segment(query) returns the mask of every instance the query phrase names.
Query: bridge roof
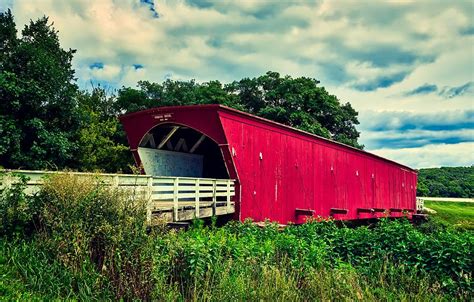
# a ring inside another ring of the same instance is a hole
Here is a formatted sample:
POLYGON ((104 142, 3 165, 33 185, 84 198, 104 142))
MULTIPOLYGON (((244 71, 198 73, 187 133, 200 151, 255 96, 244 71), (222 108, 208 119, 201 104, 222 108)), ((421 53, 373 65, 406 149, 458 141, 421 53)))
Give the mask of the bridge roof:
MULTIPOLYGON (((141 139, 151 128, 142 134, 132 130, 134 124, 141 119, 153 117, 155 120, 155 126, 162 123, 183 123, 180 118, 176 119, 172 116, 167 117, 166 114, 173 114, 179 112, 181 116, 184 115, 188 116, 190 121, 200 124, 204 124, 209 123, 210 128, 216 127, 216 121, 221 128, 222 126, 219 120, 219 115, 224 114, 224 115, 238 117, 252 123, 262 124, 277 129, 282 132, 305 139, 315 140, 320 142, 337 148, 341 148, 349 152, 353 152, 399 166, 407 170, 417 173, 417 170, 389 159, 377 155, 333 140, 329 139, 298 129, 273 121, 244 112, 219 104, 206 104, 202 105, 194 105, 178 106, 158 107, 126 114, 119 117, 120 121, 124 124, 131 143, 130 136, 139 135, 141 139), (206 116, 205 112, 208 113, 207 117, 215 115, 216 119, 212 118, 204 121, 203 116, 206 116), (195 113, 199 110, 199 114, 195 113)), ((224 137, 216 133, 209 135, 211 133, 206 133, 218 143, 222 144, 226 143, 225 134, 224 137)), ((131 145, 132 149, 137 147, 131 145)))

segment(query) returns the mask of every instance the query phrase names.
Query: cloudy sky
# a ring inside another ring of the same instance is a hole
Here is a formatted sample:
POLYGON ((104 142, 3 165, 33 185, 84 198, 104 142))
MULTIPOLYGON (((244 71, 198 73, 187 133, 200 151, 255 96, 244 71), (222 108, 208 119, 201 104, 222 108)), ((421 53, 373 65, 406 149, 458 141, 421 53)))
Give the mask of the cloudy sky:
POLYGON ((91 82, 104 84, 109 87, 134 86, 138 80, 162 81, 166 78, 205 81, 217 79, 223 82, 261 75, 270 70, 294 76, 308 76, 320 80, 322 85, 345 102, 350 102, 360 113, 361 142, 365 144, 367 150, 417 168, 424 167, 470 165, 474 162, 474 1, 388 1, 380 4, 375 1, 272 1, 268 0, 220 1, 196 0, 181 1, 125 0, 55 0, 0 0, 0 11, 11 7, 19 27, 31 20, 47 14, 58 31, 63 47, 78 50, 74 60, 79 85, 83 88, 91 88, 91 82))

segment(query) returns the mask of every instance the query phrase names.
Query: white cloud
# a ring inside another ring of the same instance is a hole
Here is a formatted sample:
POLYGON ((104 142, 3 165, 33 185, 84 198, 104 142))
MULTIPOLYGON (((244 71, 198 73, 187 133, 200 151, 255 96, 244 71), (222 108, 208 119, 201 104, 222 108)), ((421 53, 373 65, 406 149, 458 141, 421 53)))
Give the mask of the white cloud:
POLYGON ((459 129, 455 130, 418 130, 398 131, 394 130, 376 131, 364 131, 360 141, 369 149, 379 148, 383 147, 387 149, 395 149, 413 147, 417 147, 437 143, 439 144, 445 142, 454 143, 474 141, 474 129, 459 129))
POLYGON ((423 113, 407 111, 392 111, 384 110, 380 111, 370 110, 361 112, 360 119, 363 123, 363 130, 373 130, 377 131, 386 130, 408 130, 412 129, 445 130, 471 128, 474 124, 474 108, 471 110, 446 110, 441 112, 427 113, 423 112, 423 113))
MULTIPOLYGON (((90 81, 106 81, 113 87, 134 86, 138 80, 162 81, 167 77, 184 80, 195 79, 199 81, 218 80, 224 82, 260 75, 270 70, 294 76, 307 76, 317 78, 331 92, 363 114, 369 111, 405 112, 412 115, 429 113, 436 117, 449 110, 465 111, 474 109, 472 92, 449 99, 435 93, 411 95, 405 93, 426 84, 435 85, 441 90, 447 87, 459 87, 474 80, 474 63, 473 56, 474 34, 461 34, 474 28, 470 1, 462 2, 401 1, 380 2, 358 1, 284 1, 277 4, 272 1, 218 1, 212 4, 191 5, 189 1, 156 1, 154 8, 160 17, 155 19, 149 5, 142 4, 137 0, 50 0, 34 1, 20 0, 3 2, 0 7, 12 7, 19 28, 31 20, 47 15, 59 32, 61 43, 65 48, 79 49, 73 61, 80 87, 88 87, 90 81), (104 69, 90 69, 90 65, 97 62, 103 63, 104 69), (135 69, 133 64, 141 64, 143 68, 135 69)), ((370 127, 371 119, 361 118, 362 141, 381 141, 388 137, 403 140, 398 132, 364 132, 370 127)), ((448 139, 452 134, 430 131, 427 135, 436 139, 443 135, 448 139)), ((395 115, 389 122, 393 124, 407 122, 395 115)))
POLYGON ((103 68, 94 68, 90 70, 91 77, 100 80, 112 81, 120 75, 122 69, 121 66, 113 65, 104 65, 103 68))
POLYGON ((456 31, 468 25, 470 20, 461 9, 453 5, 430 5, 415 3, 401 5, 394 3, 367 4, 363 2, 309 1, 298 1, 276 5, 265 1, 247 1, 243 2, 224 1, 200 8, 183 1, 160 1, 154 6, 161 18, 153 18, 148 6, 140 4, 136 1, 88 0, 55 1, 51 0, 35 1, 18 0, 13 3, 14 13, 20 25, 31 19, 46 15, 50 16, 59 32, 64 46, 79 49, 75 59, 75 66, 88 65, 89 61, 100 60, 106 64, 127 66, 136 63, 149 66, 144 78, 153 81, 160 81, 170 70, 198 80, 220 79, 226 81, 263 73, 271 68, 297 76, 304 75, 316 77, 326 85, 333 82, 350 89, 354 84, 374 81, 380 76, 416 70, 419 64, 395 63, 404 53, 416 55, 437 55, 450 46, 461 45, 462 39, 457 39, 456 31), (374 66, 373 60, 380 62, 395 60, 390 66, 374 66), (335 70, 338 65, 348 79, 341 79, 335 70), (383 46, 383 52, 392 49, 394 53, 385 55, 376 51, 379 46, 383 46), (270 12, 271 18, 258 18, 260 12, 270 12), (423 40, 415 35, 433 35, 423 40), (432 33, 426 29, 434 21, 432 33), (208 45, 209 40, 217 41, 217 45, 208 45), (243 66, 239 68, 231 67, 232 63, 243 66))
POLYGON ((463 142, 465 143, 453 144, 446 144, 426 145, 422 147, 415 148, 393 149, 379 149, 370 151, 373 153, 415 168, 422 168, 448 166, 471 166, 474 162, 474 142, 463 142))

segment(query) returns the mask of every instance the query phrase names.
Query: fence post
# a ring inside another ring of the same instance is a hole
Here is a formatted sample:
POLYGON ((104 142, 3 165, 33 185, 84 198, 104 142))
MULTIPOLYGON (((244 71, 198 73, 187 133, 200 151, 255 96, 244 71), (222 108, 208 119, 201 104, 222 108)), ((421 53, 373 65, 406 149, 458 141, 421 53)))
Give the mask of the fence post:
POLYGON ((216 214, 216 179, 214 179, 213 182, 213 193, 212 202, 213 216, 217 215, 216 214))
POLYGON ((230 196, 230 188, 231 180, 227 180, 227 192, 226 197, 227 205, 226 203, 227 207, 227 213, 229 213, 231 208, 230 201, 231 197, 230 196))
POLYGON ((0 176, 1 183, 0 184, 0 189, 9 189, 11 187, 12 183, 12 175, 8 173, 6 173, 2 175, 4 176, 0 176))
POLYGON ((3 189, 9 189, 11 186, 13 182, 12 176, 13 177, 11 174, 5 173, 3 177, 3 185, 2 183, 3 189))
POLYGON ((153 178, 154 177, 150 176, 147 181, 147 187, 146 198, 147 202, 146 211, 146 218, 149 225, 151 223, 152 209, 152 204, 153 186, 153 178))
POLYGON ((178 191, 179 179, 177 176, 174 180, 174 184, 173 199, 173 205, 174 221, 177 222, 178 220, 178 191))
POLYGON ((198 218, 199 218, 200 214, 200 206, 199 201, 200 203, 199 189, 200 191, 199 184, 200 183, 199 179, 196 179, 195 182, 195 217, 198 218))
POLYGON ((114 187, 118 187, 119 185, 119 177, 120 176, 117 175, 113 176, 113 185, 114 187))

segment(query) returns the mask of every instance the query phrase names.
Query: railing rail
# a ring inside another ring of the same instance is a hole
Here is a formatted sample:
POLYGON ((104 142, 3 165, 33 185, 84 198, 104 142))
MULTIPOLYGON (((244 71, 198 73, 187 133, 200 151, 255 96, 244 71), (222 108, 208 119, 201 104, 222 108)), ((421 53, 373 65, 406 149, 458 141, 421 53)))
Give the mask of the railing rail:
POLYGON ((62 174, 73 175, 82 178, 97 178, 103 184, 107 186, 119 187, 125 189, 133 189, 135 194, 143 195, 140 197, 147 197, 152 190, 148 183, 150 176, 146 175, 119 174, 101 173, 73 172, 59 171, 61 172, 51 171, 17 170, 0 170, 0 188, 11 185, 20 181, 20 177, 23 176, 27 178, 25 193, 29 194, 33 194, 39 191, 44 182, 47 177, 57 174, 62 174))
POLYGON ((232 213, 234 204, 232 200, 235 195, 235 181, 231 179, 221 179, 178 177, 161 177, 146 175, 116 174, 96 173, 70 172, 31 171, 23 170, 0 170, 0 188, 8 186, 18 182, 20 176, 24 176, 28 178, 25 190, 27 194, 33 194, 38 191, 43 184, 45 179, 48 175, 61 174, 69 174, 81 177, 97 177, 103 184, 120 188, 134 190, 135 194, 139 194, 148 200, 147 216, 150 221, 153 213, 157 211, 170 210, 173 212, 172 217, 173 221, 179 221, 179 211, 186 210, 192 210, 196 218, 200 217, 201 209, 208 208, 212 208, 212 215, 216 215, 216 207, 226 207, 225 213, 232 213))

